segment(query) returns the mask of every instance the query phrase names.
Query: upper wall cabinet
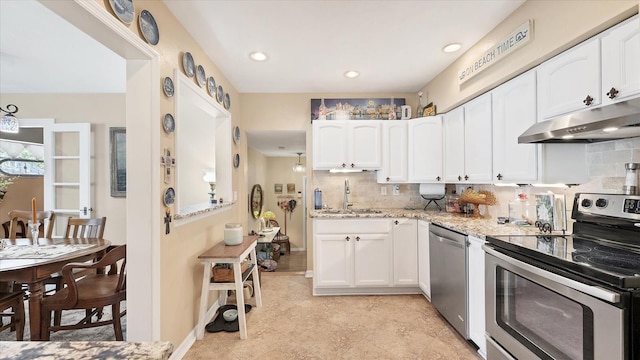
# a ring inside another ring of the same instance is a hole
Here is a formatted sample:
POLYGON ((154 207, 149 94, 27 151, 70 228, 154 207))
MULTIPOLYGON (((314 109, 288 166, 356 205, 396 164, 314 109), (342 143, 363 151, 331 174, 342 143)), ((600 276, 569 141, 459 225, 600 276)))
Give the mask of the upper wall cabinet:
POLYGON ((640 92, 640 16, 637 15, 632 18, 613 28, 603 34, 601 39, 602 53, 602 82, 603 104, 607 104, 625 100, 637 96, 640 92))
POLYGON ((598 106, 602 102, 600 80, 600 42, 599 38, 593 38, 541 64, 537 69, 538 91, 538 110, 539 120, 543 121, 562 114, 598 106))
POLYGON ((492 106, 491 93, 487 93, 444 115, 443 121, 445 138, 444 164, 444 176, 446 182, 459 183, 487 183, 492 181, 492 106))
POLYGON ((430 183, 443 181, 443 141, 442 120, 442 116, 430 116, 432 117, 419 118, 408 121, 408 182, 413 183, 430 183))
POLYGON ((493 169, 494 181, 509 183, 527 183, 538 180, 538 144, 518 144, 518 136, 536 123, 536 80, 534 71, 530 71, 498 87, 492 91, 493 122, 493 169))
POLYGON ((313 170, 345 169, 359 169, 376 170, 382 167, 382 153, 381 149, 382 129, 381 121, 371 121, 347 120, 349 121, 314 121, 312 126, 313 134, 313 170))
POLYGON ((383 164, 382 169, 377 172, 377 181, 380 183, 393 183, 406 182, 408 174, 408 153, 407 134, 408 122, 405 120, 399 120, 397 121, 387 121, 383 123, 382 140, 382 158, 383 164))

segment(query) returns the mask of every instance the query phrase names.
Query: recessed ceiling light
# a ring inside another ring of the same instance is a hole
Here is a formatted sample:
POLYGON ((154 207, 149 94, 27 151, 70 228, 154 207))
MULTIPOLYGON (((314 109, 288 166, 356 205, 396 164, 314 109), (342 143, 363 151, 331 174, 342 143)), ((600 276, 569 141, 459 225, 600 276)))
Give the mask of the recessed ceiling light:
POLYGON ((574 135, 564 135, 563 134, 562 139, 570 139, 574 137, 574 135))
POLYGON ((250 57, 252 60, 260 62, 263 61, 267 60, 267 55, 264 53, 259 51, 255 51, 255 52, 250 53, 250 57))
POLYGON ((354 70, 351 70, 346 72, 345 71, 344 76, 345 76, 349 78, 354 78, 359 76, 359 72, 354 70))
POLYGON ((455 52, 461 49, 461 44, 457 43, 452 43, 447 45, 441 50, 447 53, 455 52))
POLYGON ((603 132, 612 132, 618 130, 618 127, 608 127, 603 129, 603 132))

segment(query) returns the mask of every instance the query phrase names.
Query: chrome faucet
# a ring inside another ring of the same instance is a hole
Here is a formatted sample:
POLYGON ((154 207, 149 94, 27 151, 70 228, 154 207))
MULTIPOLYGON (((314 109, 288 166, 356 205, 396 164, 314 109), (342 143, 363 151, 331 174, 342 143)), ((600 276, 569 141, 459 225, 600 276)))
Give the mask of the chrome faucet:
POLYGON ((344 189, 343 209, 343 212, 346 212, 348 209, 348 207, 353 205, 353 203, 349 203, 348 198, 349 193, 350 195, 350 189, 349 180, 345 178, 344 189))

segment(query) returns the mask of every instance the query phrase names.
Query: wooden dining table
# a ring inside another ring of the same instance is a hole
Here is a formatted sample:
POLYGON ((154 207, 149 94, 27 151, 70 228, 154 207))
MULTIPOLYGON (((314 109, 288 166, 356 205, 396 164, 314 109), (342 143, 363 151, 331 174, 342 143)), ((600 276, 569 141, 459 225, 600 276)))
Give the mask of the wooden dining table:
POLYGON ((53 274, 61 272, 63 266, 72 262, 83 262, 91 260, 105 253, 107 247, 111 245, 110 241, 104 239, 90 238, 39 238, 38 247, 34 246, 32 239, 22 238, 13 240, 3 239, 6 245, 5 249, 0 249, 0 282, 7 282, 14 281, 26 284, 30 293, 28 300, 28 306, 31 340, 40 340, 40 319, 41 303, 44 293, 44 281, 53 274), (39 253, 44 253, 53 248, 64 248, 66 253, 49 255, 37 255, 39 253), (22 249, 29 250, 13 258, 13 254, 22 249), (28 255, 30 251, 36 253, 36 255, 28 255))

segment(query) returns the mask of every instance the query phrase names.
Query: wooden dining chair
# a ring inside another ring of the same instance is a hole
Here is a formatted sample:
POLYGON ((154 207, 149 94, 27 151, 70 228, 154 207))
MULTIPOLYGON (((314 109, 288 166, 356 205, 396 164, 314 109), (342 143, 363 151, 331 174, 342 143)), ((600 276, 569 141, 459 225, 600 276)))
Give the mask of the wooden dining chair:
POLYGON ((16 341, 23 341, 25 322, 25 315, 23 298, 25 294, 21 291, 13 291, 11 292, 0 292, 0 332, 6 329, 10 329, 16 332, 16 341), (6 324, 1 320, 8 317, 11 320, 6 324))
POLYGON ((49 340, 51 331, 71 330, 109 325, 113 325, 116 340, 123 341, 123 335, 121 323, 121 318, 127 311, 120 311, 120 303, 126 300, 126 245, 111 247, 109 252, 97 262, 89 263, 69 263, 62 268, 62 275, 65 287, 51 296, 45 297, 41 303, 41 320, 40 327, 42 340, 49 340), (89 312, 85 318, 74 324, 51 324, 51 313, 57 311, 77 310, 83 309, 89 312), (105 306, 111 306, 112 312, 112 319, 92 321, 92 316, 105 306), (106 269, 103 273, 99 272, 88 275, 78 275, 84 272, 79 270, 97 270, 106 269))
POLYGON ((102 239, 104 233, 106 221, 106 217, 99 218, 88 218, 84 219, 78 218, 69 218, 65 235, 65 238, 95 238, 102 239))
MULTIPOLYGON (((285 250, 285 254, 290 254, 291 249, 290 245, 289 236, 285 234, 282 230, 282 227, 275 236, 272 242, 273 243, 279 244, 281 246, 285 245, 284 246, 285 250)), ((273 219, 269 219, 269 226, 272 227, 279 227, 279 225, 277 221, 273 219)))
MULTIPOLYGON (((26 237, 30 237, 28 229, 24 229, 24 224, 27 224, 32 218, 32 212, 28 210, 12 210, 8 212, 10 224, 9 227, 9 239, 16 239, 19 232, 23 230, 26 234, 26 237), (19 223, 21 221, 24 223, 21 227, 19 223)), ((39 237, 50 238, 52 237, 56 215, 53 211, 36 211, 36 219, 42 223, 39 228, 39 237)))

